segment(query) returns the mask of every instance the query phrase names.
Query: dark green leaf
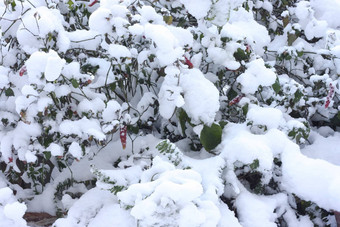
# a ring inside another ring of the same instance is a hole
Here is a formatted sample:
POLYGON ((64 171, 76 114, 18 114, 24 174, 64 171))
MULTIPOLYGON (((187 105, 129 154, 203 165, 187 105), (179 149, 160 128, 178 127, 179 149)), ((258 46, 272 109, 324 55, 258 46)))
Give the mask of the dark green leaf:
POLYGON ((211 151, 213 149, 218 145, 221 143, 222 131, 222 129, 220 125, 213 123, 210 127, 206 125, 203 128, 200 135, 200 140, 203 146, 207 151, 211 151))
POLYGON ((259 166, 259 161, 260 160, 256 159, 253 161, 254 162, 250 164, 250 168, 253 170, 257 169, 259 166))
POLYGON ((220 121, 219 123, 222 129, 224 129, 224 127, 229 123, 226 121, 220 121))
POLYGON ((11 2, 12 11, 15 11, 15 8, 16 4, 14 0, 11 2))
POLYGON ((44 153, 43 151, 45 158, 45 159, 49 160, 51 157, 51 152, 45 151, 44 153))
POLYGON ((246 104, 242 107, 242 109, 244 116, 246 116, 248 112, 249 108, 249 104, 248 103, 246 104))
POLYGON ((293 99, 294 103, 295 103, 299 102, 303 95, 303 93, 299 90, 297 90, 294 95, 294 101, 293 99))
POLYGON ((180 108, 178 112, 178 118, 180 122, 180 124, 182 131, 182 135, 185 136, 186 136, 185 132, 186 128, 186 122, 190 120, 190 119, 185 111, 181 108, 180 108))
POLYGON ((10 88, 9 88, 5 90, 5 94, 7 97, 12 96, 14 96, 14 93, 12 89, 10 88))
POLYGON ((79 83, 74 79, 72 77, 71 81, 72 85, 74 88, 78 88, 79 87, 79 83))
POLYGON ((240 61, 248 59, 248 57, 245 52, 245 51, 240 48, 238 48, 236 52, 235 52, 233 56, 234 56, 237 61, 240 61))
POLYGON ((128 125, 127 128, 128 131, 133 133, 134 134, 138 134, 139 130, 139 127, 137 126, 128 125))
POLYGON ((278 94, 280 92, 281 88, 280 83, 278 77, 275 82, 272 86, 272 87, 276 94, 278 94))
POLYGON ((228 93, 227 95, 228 99, 229 100, 233 100, 237 95, 238 97, 238 93, 232 88, 231 88, 228 93))
POLYGON ((293 139, 296 135, 296 132, 293 130, 289 132, 288 135, 289 137, 293 137, 293 139))
POLYGON ((289 33, 288 34, 288 46, 292 46, 292 45, 297 38, 298 38, 296 34, 294 33, 295 34, 289 33))

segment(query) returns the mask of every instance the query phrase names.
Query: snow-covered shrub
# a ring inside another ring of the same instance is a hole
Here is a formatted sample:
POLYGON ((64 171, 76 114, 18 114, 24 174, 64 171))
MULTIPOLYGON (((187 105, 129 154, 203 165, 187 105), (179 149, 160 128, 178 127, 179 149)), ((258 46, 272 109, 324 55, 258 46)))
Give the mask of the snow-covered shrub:
POLYGON ((3 175, 1 175, 0 178, 0 216, 1 222, 0 226, 5 226, 26 227, 27 225, 26 221, 22 218, 25 213, 27 208, 25 204, 23 203, 18 202, 14 195, 13 196, 13 191, 8 187, 6 185, 3 175))
POLYGON ((325 160, 314 160, 306 151, 302 156, 300 149, 307 149, 315 144, 319 134, 333 138, 340 125, 339 93, 340 55, 340 35, 338 19, 339 5, 337 1, 303 0, 201 0, 199 4, 195 0, 154 1, 136 0, 67 1, 45 0, 7 0, 0 3, 0 154, 0 168, 8 179, 7 186, 18 192, 18 198, 27 201, 29 210, 68 216, 56 221, 55 226, 106 226, 105 218, 120 226, 124 223, 118 216, 125 217, 127 226, 261 226, 336 225, 331 212, 339 209, 339 166, 321 155, 325 160), (48 202, 39 208, 39 202, 42 198, 48 202), (117 212, 117 218, 108 217, 110 212, 117 212))

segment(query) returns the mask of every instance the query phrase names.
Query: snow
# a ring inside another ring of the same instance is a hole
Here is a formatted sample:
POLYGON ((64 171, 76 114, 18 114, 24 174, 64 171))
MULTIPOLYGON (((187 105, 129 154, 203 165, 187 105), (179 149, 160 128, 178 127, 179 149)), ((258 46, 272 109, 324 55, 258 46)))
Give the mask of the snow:
POLYGON ((320 20, 325 20, 330 27, 335 28, 339 27, 340 23, 337 19, 339 17, 340 7, 340 2, 337 0, 311 0, 310 3, 312 7, 315 11, 315 16, 320 20))
POLYGON ((265 67, 263 59, 257 59, 252 61, 246 65, 247 69, 246 71, 237 78, 237 80, 242 86, 242 92, 246 94, 251 93, 255 93, 257 90, 259 86, 270 86, 275 83, 276 77, 275 73, 272 70, 265 67))
POLYGON ((30 151, 26 151, 25 156, 25 160, 29 163, 33 163, 37 161, 37 156, 36 158, 35 154, 30 151))
POLYGON ((247 112, 247 117, 249 121, 253 123, 253 125, 263 125, 267 127, 267 129, 271 129, 275 128, 275 129, 284 124, 285 121, 284 121, 282 112, 280 110, 273 108, 268 108, 270 107, 264 108, 260 107, 256 107, 254 108, 250 108, 248 114, 247 112))
POLYGON ((190 14, 191 14, 198 19, 201 19, 205 17, 210 9, 211 5, 212 5, 211 1, 207 0, 204 0, 200 1, 200 4, 196 4, 198 3, 194 0, 180 0, 180 1, 188 10, 190 14))
POLYGON ((116 44, 111 44, 108 49, 110 56, 117 59, 118 61, 121 58, 127 58, 131 57, 131 54, 129 50, 124 46, 116 44))
POLYGON ((156 56, 158 57, 160 66, 164 66, 169 65, 173 63, 179 58, 183 55, 183 50, 180 48, 178 40, 168 28, 161 25, 150 24, 146 24, 144 28, 145 30, 145 37, 153 40, 157 47, 156 50, 156 56))
POLYGON ((52 51, 49 52, 50 55, 48 59, 47 59, 45 71, 45 77, 47 81, 53 81, 57 79, 60 75, 62 69, 66 61, 62 59, 58 56, 56 52, 52 51))
POLYGON ((97 31, 93 30, 75 30, 77 31, 69 32, 66 34, 70 41, 70 47, 73 48, 80 48, 94 51, 100 46, 101 40, 100 34, 97 31))
POLYGON ((238 161, 245 164, 251 164, 255 159, 259 159, 259 171, 265 171, 272 169, 273 155, 270 146, 268 146, 263 136, 259 135, 254 135, 246 130, 242 130, 241 126, 233 125, 228 124, 224 130, 225 137, 222 143, 222 156, 226 158, 230 164, 232 164, 238 161), (233 131, 233 135, 228 131, 233 131))
POLYGON ((256 54, 262 55, 264 51, 263 48, 269 44, 270 40, 267 29, 255 21, 254 20, 252 15, 248 12, 241 8, 234 14, 236 15, 231 15, 230 21, 224 25, 221 31, 221 37, 227 37, 232 38, 236 40, 246 40, 246 43, 252 46, 256 54))
POLYGON ((187 113, 189 117, 191 117, 192 121, 197 123, 201 121, 209 125, 213 123, 216 113, 219 109, 219 93, 215 86, 208 80, 204 76, 199 70, 195 69, 191 69, 184 72, 180 77, 180 81, 179 85, 183 88, 184 103, 183 108, 187 113))
POLYGON ((45 77, 47 81, 53 81, 57 79, 60 75, 63 67, 65 63, 65 60, 60 58, 56 52, 50 49, 49 53, 41 52, 34 52, 27 61, 26 63, 27 71, 28 76, 31 83, 39 83, 39 80, 41 76, 41 73, 44 73, 45 77))
POLYGON ((63 156, 63 152, 64 154, 62 147, 55 143, 51 143, 47 149, 49 151, 50 151, 53 156, 63 156))
POLYGON ((48 35, 50 33, 56 32, 63 33, 64 31, 62 24, 63 19, 58 10, 54 9, 49 9, 45 6, 41 6, 29 11, 28 13, 24 15, 20 24, 17 30, 17 34, 16 35, 20 44, 25 52, 32 55, 36 51, 43 47, 43 41, 48 35))
POLYGON ((321 159, 338 166, 340 166, 340 157, 339 153, 340 153, 339 149, 340 143, 340 134, 339 132, 335 132, 329 128, 325 128, 321 131, 323 131, 324 136, 322 136, 318 134, 316 134, 313 140, 313 144, 309 145, 305 147, 301 150, 302 153, 307 156, 314 159, 321 159))
POLYGON ((80 159, 82 156, 82 150, 79 144, 80 143, 74 142, 73 141, 69 147, 69 153, 73 155, 73 157, 80 159))
POLYGON ((103 118, 104 122, 109 122, 119 118, 120 114, 121 107, 119 103, 118 102, 114 100, 110 100, 107 104, 107 105, 104 110, 102 114, 103 114, 103 118))
POLYGON ((291 193, 292 191, 306 200, 310 200, 316 202, 321 207, 328 210, 337 210, 340 205, 340 199, 338 195, 340 188, 340 177, 337 173, 340 171, 340 167, 332 164, 323 160, 307 158, 307 157, 300 153, 299 148, 294 144, 288 144, 282 155, 283 166, 282 173, 284 188, 291 193), (318 165, 318 169, 314 167, 318 165), (318 181, 318 185, 314 183, 318 181))
POLYGON ((25 204, 24 203, 20 203, 18 202, 13 194, 12 190, 8 187, 4 187, 0 188, 0 215, 1 221, 0 226, 3 227, 9 226, 20 227, 26 227, 26 221, 22 218, 25 213, 27 208, 25 204))
POLYGON ((87 137, 92 136, 99 140, 102 140, 106 138, 104 134, 101 131, 100 125, 99 125, 98 121, 94 120, 90 120, 85 117, 81 119, 76 121, 66 120, 61 123, 59 127, 60 128, 60 132, 66 135, 70 135, 74 134, 79 136, 82 137, 87 137))

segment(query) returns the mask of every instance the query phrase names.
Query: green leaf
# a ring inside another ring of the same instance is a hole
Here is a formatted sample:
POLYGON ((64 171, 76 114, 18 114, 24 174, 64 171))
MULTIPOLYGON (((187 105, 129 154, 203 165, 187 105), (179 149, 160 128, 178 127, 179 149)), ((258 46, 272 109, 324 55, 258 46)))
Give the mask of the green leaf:
POLYGON ((224 128, 228 123, 227 121, 220 121, 219 124, 220 125, 223 130, 224 128))
POLYGON ((253 161, 254 162, 249 165, 252 170, 254 170, 258 168, 259 166, 259 161, 260 160, 256 159, 253 161))
POLYGON ((110 91, 115 91, 117 85, 115 84, 117 83, 111 83, 109 86, 109 88, 112 90, 110 91))
POLYGON ((9 88, 5 90, 5 94, 7 97, 12 96, 14 96, 14 93, 12 89, 10 88, 9 88))
POLYGON ((334 126, 338 126, 339 128, 340 124, 340 110, 331 120, 332 125, 334 126))
POLYGON ((7 126, 9 122, 7 118, 2 118, 1 121, 4 126, 7 126))
POLYGON ((127 128, 128 131, 133 133, 134 134, 138 134, 139 130, 139 127, 137 126, 128 125, 127 128))
POLYGON ((190 119, 185 111, 181 108, 180 108, 178 112, 178 118, 180 122, 180 124, 182 131, 182 135, 185 136, 186 136, 185 132, 186 128, 186 122, 190 120, 190 119))
POLYGON ((16 3, 14 0, 11 2, 12 11, 15 11, 16 3))
POLYGON ((303 51, 297 51, 297 53, 298 57, 302 57, 304 53, 303 51))
POLYGON ((210 127, 206 125, 204 125, 200 135, 200 140, 203 146, 207 151, 211 151, 213 149, 218 145, 221 143, 222 133, 222 129, 220 125, 213 123, 210 127))
POLYGON ((288 46, 292 46, 292 45, 297 38, 298 38, 296 34, 288 33, 288 46))
POLYGON ((78 81, 72 78, 71 81, 72 85, 74 88, 78 88, 79 87, 79 83, 77 82, 78 81))
POLYGON ((167 23, 165 24, 171 25, 173 21, 173 17, 171 15, 169 16, 163 16, 163 20, 167 23))
POLYGON ((228 100, 232 100, 239 95, 238 94, 233 88, 231 88, 228 93, 227 95, 228 99, 228 100))
POLYGON ((289 17, 287 16, 283 18, 283 27, 285 28, 289 23, 289 17))
POLYGON ((296 142, 299 144, 302 137, 302 135, 301 134, 297 134, 295 140, 296 138, 296 142))
POLYGON ((296 136, 296 132, 297 131, 293 130, 289 132, 288 135, 290 137, 294 138, 296 136))
POLYGON ((244 116, 246 116, 248 112, 249 108, 249 104, 247 102, 242 108, 242 109, 244 116))
POLYGON ((49 160, 51 157, 51 152, 45 151, 44 153, 43 151, 45 158, 45 159, 49 160))
POLYGON ((73 9, 73 6, 74 4, 72 0, 70 0, 67 2, 68 6, 69 9, 73 9))
POLYGON ((278 94, 280 92, 281 88, 280 83, 278 77, 275 82, 272 86, 272 87, 276 94, 278 94))
POLYGON ((240 48, 238 48, 236 52, 235 52, 233 56, 234 56, 237 61, 240 61, 248 59, 248 57, 245 52, 245 51, 240 48))
POLYGON ((303 93, 299 90, 297 90, 294 95, 294 101, 293 99, 294 103, 295 103, 299 102, 303 95, 303 93))

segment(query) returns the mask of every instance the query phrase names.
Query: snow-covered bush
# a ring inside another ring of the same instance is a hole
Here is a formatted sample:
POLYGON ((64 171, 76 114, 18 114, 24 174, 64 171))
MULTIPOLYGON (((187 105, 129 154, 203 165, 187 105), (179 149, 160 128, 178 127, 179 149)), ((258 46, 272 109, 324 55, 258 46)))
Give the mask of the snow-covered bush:
MULTIPOLYGON (((28 210, 51 213, 63 216, 55 222, 55 226, 244 226, 336 226, 332 212, 340 210, 339 164, 326 155, 310 154, 321 135, 331 142, 340 126, 340 48, 340 24, 335 19, 340 12, 339 1, 303 0, 201 0, 199 4, 193 0, 156 1, 138 0, 94 0, 88 1, 62 0, 7 0, 0 3, 0 120, 0 167, 7 179, 4 190, 15 190, 20 201, 26 202, 28 210), (48 201, 43 205, 39 204, 41 199, 48 201)), ((22 212, 13 219, 18 226, 26 224, 21 218, 26 208, 24 204, 17 202, 22 212)))

